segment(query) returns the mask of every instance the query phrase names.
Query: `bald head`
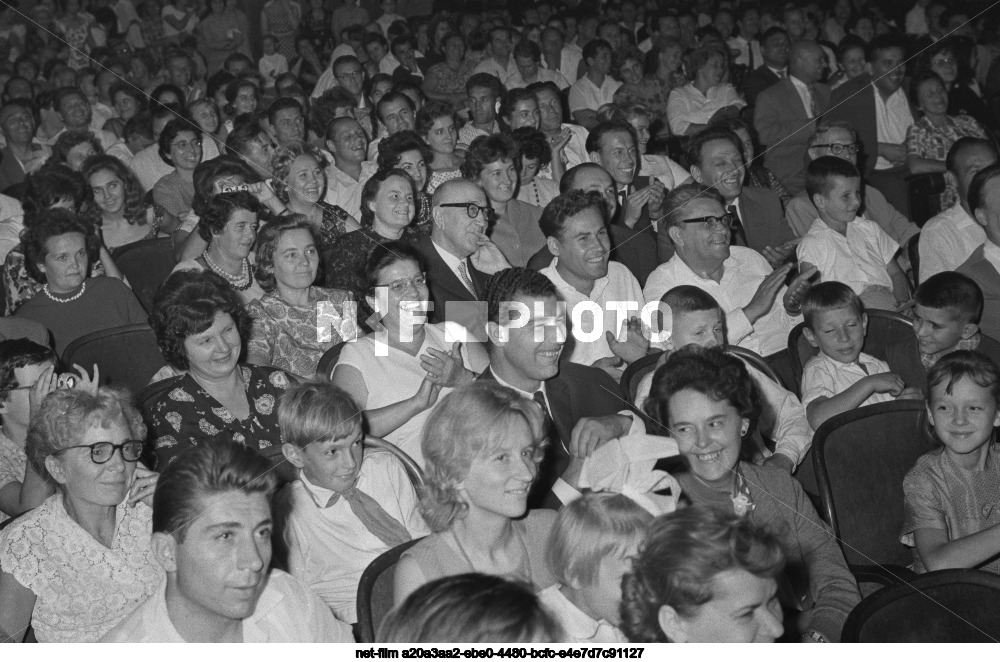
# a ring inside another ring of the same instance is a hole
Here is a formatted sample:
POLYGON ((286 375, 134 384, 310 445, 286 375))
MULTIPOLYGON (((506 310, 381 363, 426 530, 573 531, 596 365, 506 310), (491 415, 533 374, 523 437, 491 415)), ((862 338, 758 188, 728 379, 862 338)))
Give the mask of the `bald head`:
POLYGON ((821 46, 815 42, 802 40, 794 43, 791 48, 789 56, 789 73, 806 84, 812 84, 821 81, 826 63, 826 56, 821 46))
POLYGON ((478 184, 465 179, 453 179, 444 183, 435 190, 432 199, 432 240, 447 252, 460 259, 467 257, 478 250, 481 245, 487 241, 488 217, 490 210, 486 194, 478 184), (479 208, 473 216, 469 215, 470 205, 475 205, 479 208))

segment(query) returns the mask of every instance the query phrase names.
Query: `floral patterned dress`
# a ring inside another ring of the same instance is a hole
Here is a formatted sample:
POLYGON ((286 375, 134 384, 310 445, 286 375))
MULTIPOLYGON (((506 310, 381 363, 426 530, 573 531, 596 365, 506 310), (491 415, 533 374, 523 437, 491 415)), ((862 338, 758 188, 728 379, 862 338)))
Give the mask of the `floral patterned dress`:
MULTIPOLYGON (((986 139, 987 135, 981 125, 969 115, 948 116, 948 121, 943 128, 933 125, 925 115, 908 128, 905 144, 907 153, 924 158, 945 161, 948 152, 953 144, 959 139, 966 136, 986 139)), ((958 183, 952 172, 944 172, 946 186, 940 197, 940 209, 946 209, 954 205, 958 198, 958 183)))
POLYGON ((160 398, 144 408, 143 412, 158 461, 157 467, 160 472, 182 451, 201 442, 224 435, 232 440, 261 450, 281 443, 277 415, 278 400, 291 383, 287 373, 271 367, 238 365, 250 405, 250 415, 245 419, 238 419, 200 386, 190 374, 174 377, 160 398))

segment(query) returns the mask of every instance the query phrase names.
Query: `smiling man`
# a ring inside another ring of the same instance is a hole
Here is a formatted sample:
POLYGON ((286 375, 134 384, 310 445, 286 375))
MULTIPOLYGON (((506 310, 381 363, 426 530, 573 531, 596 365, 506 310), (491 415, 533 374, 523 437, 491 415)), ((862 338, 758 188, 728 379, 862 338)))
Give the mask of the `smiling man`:
POLYGON ((497 108, 504 91, 501 81, 491 74, 485 73, 472 74, 466 83, 466 90, 471 118, 459 131, 458 138, 459 146, 466 149, 476 137, 490 135, 501 132, 502 128, 497 112, 497 108))
POLYGON ((325 202, 342 208, 355 219, 360 218, 361 195, 364 184, 378 168, 375 162, 366 160, 368 143, 367 137, 361 124, 351 116, 332 119, 326 128, 326 147, 334 157, 334 162, 327 167, 327 186, 325 202))
POLYGON ((335 619, 325 604, 307 587, 283 571, 270 569, 272 522, 270 500, 276 481, 268 460, 234 441, 220 441, 199 446, 178 457, 159 477, 154 498, 152 546, 155 558, 165 571, 165 583, 123 621, 103 637, 106 642, 298 643, 353 642, 349 626, 335 619))

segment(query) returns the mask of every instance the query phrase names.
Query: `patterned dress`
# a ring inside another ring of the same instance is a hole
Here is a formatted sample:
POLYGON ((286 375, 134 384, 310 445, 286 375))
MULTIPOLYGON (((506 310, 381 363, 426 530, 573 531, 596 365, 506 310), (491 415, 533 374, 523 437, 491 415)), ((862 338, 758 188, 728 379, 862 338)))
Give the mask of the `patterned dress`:
POLYGON ((262 449, 281 443, 277 417, 277 401, 291 383, 287 373, 274 368, 261 366, 238 366, 250 405, 250 414, 245 420, 238 419, 202 388, 190 374, 175 377, 159 399, 145 407, 143 411, 158 461, 157 466, 160 471, 182 451, 201 442, 223 435, 241 444, 262 449))
MULTIPOLYGON (((24 447, 15 443, 0 431, 0 489, 13 482, 23 482, 27 460, 24 447)), ((0 511, 0 524, 10 518, 0 511)))
MULTIPOLYGON (((968 136, 985 139, 987 135, 981 125, 969 115, 948 116, 948 121, 944 127, 936 127, 925 115, 908 128, 905 142, 907 154, 912 154, 920 157, 944 162, 951 147, 958 139, 968 136)), ((948 209, 958 201, 957 181, 951 172, 944 172, 946 187, 940 197, 941 209, 948 209)))
POLYGON ((466 82, 470 75, 470 71, 464 63, 456 72, 445 61, 432 66, 427 71, 427 78, 436 77, 437 87, 432 91, 439 94, 456 95, 464 95, 466 91, 466 82))

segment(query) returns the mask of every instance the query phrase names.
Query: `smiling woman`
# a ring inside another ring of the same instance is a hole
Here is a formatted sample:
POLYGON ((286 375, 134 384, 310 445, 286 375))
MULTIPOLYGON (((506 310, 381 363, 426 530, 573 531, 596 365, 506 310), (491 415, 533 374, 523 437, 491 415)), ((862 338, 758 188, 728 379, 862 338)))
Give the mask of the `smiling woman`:
POLYGON ((159 136, 159 155, 166 164, 174 167, 174 171, 162 177, 153 187, 153 199, 173 216, 178 217, 191 211, 195 193, 193 177, 195 169, 202 160, 202 135, 200 131, 193 129, 186 119, 174 119, 167 123, 159 136))
POLYGON ((100 213, 101 221, 101 236, 107 249, 111 250, 138 241, 158 237, 163 218, 154 206, 144 205, 142 187, 133 173, 115 157, 108 155, 96 155, 83 162, 82 175, 91 188, 95 204, 100 213))

